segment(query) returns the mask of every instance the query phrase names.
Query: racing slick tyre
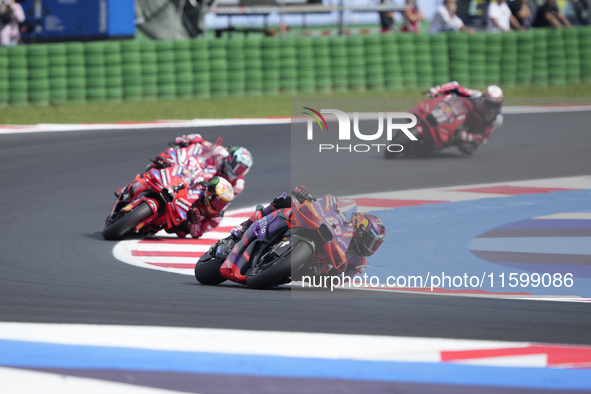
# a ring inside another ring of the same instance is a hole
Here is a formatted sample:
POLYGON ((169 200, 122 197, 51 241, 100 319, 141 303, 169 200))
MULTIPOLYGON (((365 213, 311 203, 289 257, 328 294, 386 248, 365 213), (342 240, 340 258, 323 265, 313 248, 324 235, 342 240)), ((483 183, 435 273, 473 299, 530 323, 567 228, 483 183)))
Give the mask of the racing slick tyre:
POLYGON ((398 132, 398 133, 392 140, 390 145, 401 145, 403 148, 403 150, 399 152, 392 152, 387 149, 384 150, 384 155, 386 159, 391 159, 403 156, 408 153, 408 144, 409 140, 407 136, 402 132, 398 132))
POLYGON ((295 271, 299 269, 305 264, 310 261, 314 254, 314 250, 307 242, 301 241, 293 246, 290 251, 273 262, 253 270, 247 274, 247 287, 255 289, 263 289, 273 287, 287 282, 291 276, 292 270, 295 271))
POLYGON ((398 132, 391 142, 391 144, 397 144, 402 146, 403 150, 399 152, 390 152, 387 148, 384 152, 385 159, 391 159, 402 156, 409 157, 407 156, 420 157, 426 157, 432 154, 434 149, 432 140, 429 136, 425 137, 416 130, 416 127, 410 130, 414 136, 417 137, 418 141, 412 141, 402 132, 398 132))
POLYGON ((220 257, 211 254, 215 250, 210 250, 199 259, 194 270, 195 277, 198 282, 204 285, 218 285, 227 280, 220 274, 220 268, 225 260, 225 257, 220 257))
POLYGON ((143 202, 130 212, 118 218, 111 224, 105 227, 102 233, 104 239, 109 240, 114 240, 123 239, 128 232, 144 220, 153 214, 152 210, 146 202, 143 202))

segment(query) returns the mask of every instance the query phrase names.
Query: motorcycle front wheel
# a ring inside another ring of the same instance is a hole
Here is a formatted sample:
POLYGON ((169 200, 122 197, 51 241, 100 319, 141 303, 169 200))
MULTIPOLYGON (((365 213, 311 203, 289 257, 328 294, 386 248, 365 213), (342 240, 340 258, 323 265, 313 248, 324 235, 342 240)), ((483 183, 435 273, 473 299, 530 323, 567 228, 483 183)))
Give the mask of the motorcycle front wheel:
POLYGON ((264 289, 276 286, 287 282, 291 276, 292 270, 295 271, 311 260, 314 254, 314 249, 306 242, 302 241, 295 244, 290 251, 273 262, 250 272, 247 276, 247 287, 255 289, 264 289))
POLYGON ((123 239, 127 234, 131 230, 143 221, 153 214, 152 210, 146 202, 143 202, 130 212, 118 218, 111 224, 105 227, 102 233, 103 238, 107 240, 116 240, 123 239))
POLYGON ((426 138, 415 129, 412 129, 412 133, 417 137, 418 141, 411 141, 403 132, 399 132, 393 139, 390 144, 402 145, 403 150, 398 152, 391 152, 387 149, 384 150, 384 157, 387 159, 393 159, 398 157, 417 156, 427 156, 433 152, 433 144, 430 138, 426 138))
POLYGON ((197 261, 194 272, 195 277, 198 282, 204 285, 218 285, 227 280, 220 274, 220 269, 225 260, 226 255, 222 257, 214 255, 215 249, 212 248, 197 261))
POLYGON ((409 153, 408 151, 409 147, 409 139, 404 133, 399 131, 397 135, 393 138, 390 145, 394 144, 403 146, 403 150, 399 152, 392 152, 387 149, 384 150, 384 155, 386 159, 392 159, 403 156, 409 153))

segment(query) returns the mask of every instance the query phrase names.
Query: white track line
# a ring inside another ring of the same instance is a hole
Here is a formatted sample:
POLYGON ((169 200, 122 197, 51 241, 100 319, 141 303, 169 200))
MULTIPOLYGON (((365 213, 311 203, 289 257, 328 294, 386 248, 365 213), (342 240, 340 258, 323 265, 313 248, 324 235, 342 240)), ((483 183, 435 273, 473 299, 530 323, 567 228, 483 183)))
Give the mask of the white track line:
POLYGON ((153 394, 180 393, 177 391, 173 391, 161 389, 139 386, 131 384, 118 383, 95 379, 77 377, 51 373, 18 369, 12 368, 0 367, 0 378, 4 393, 49 393, 72 394, 102 394, 106 393, 113 394, 153 394))

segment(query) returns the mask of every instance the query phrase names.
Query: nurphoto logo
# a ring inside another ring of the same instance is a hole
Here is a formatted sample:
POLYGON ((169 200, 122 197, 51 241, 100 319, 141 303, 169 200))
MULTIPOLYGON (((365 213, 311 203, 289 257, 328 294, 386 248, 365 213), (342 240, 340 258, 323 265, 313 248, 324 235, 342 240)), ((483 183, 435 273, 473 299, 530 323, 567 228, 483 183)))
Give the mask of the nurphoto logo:
POLYGON ((357 140, 365 142, 357 144, 349 143, 339 143, 335 144, 319 143, 319 152, 327 151, 342 152, 354 152, 363 153, 375 150, 379 152, 386 150, 393 153, 402 152, 403 146, 399 144, 373 143, 366 143, 370 141, 376 141, 382 138, 385 128, 387 141, 391 141, 400 132, 404 133, 411 141, 418 141, 410 130, 418 123, 415 114, 404 112, 388 112, 366 113, 353 112, 353 121, 348 113, 336 109, 323 109, 317 111, 309 107, 302 107, 307 111, 303 114, 308 115, 307 124, 307 140, 314 140, 314 124, 323 132, 332 133, 323 114, 330 114, 337 118, 338 128, 335 137, 338 137, 338 142, 345 141, 351 142, 357 140), (377 119, 378 125, 377 131, 365 132, 360 131, 360 120, 374 120, 377 119), (406 123, 399 123, 403 120, 409 121, 406 123))

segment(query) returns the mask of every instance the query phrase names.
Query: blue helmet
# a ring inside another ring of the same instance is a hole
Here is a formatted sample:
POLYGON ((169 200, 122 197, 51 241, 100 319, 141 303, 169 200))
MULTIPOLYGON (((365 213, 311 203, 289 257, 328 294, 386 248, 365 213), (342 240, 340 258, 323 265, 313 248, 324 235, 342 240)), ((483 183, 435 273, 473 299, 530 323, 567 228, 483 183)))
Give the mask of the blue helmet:
POLYGON ((251 154, 246 148, 242 147, 230 147, 229 150, 229 154, 224 163, 223 168, 223 172, 231 182, 247 174, 251 167, 253 163, 253 159, 251 154))

